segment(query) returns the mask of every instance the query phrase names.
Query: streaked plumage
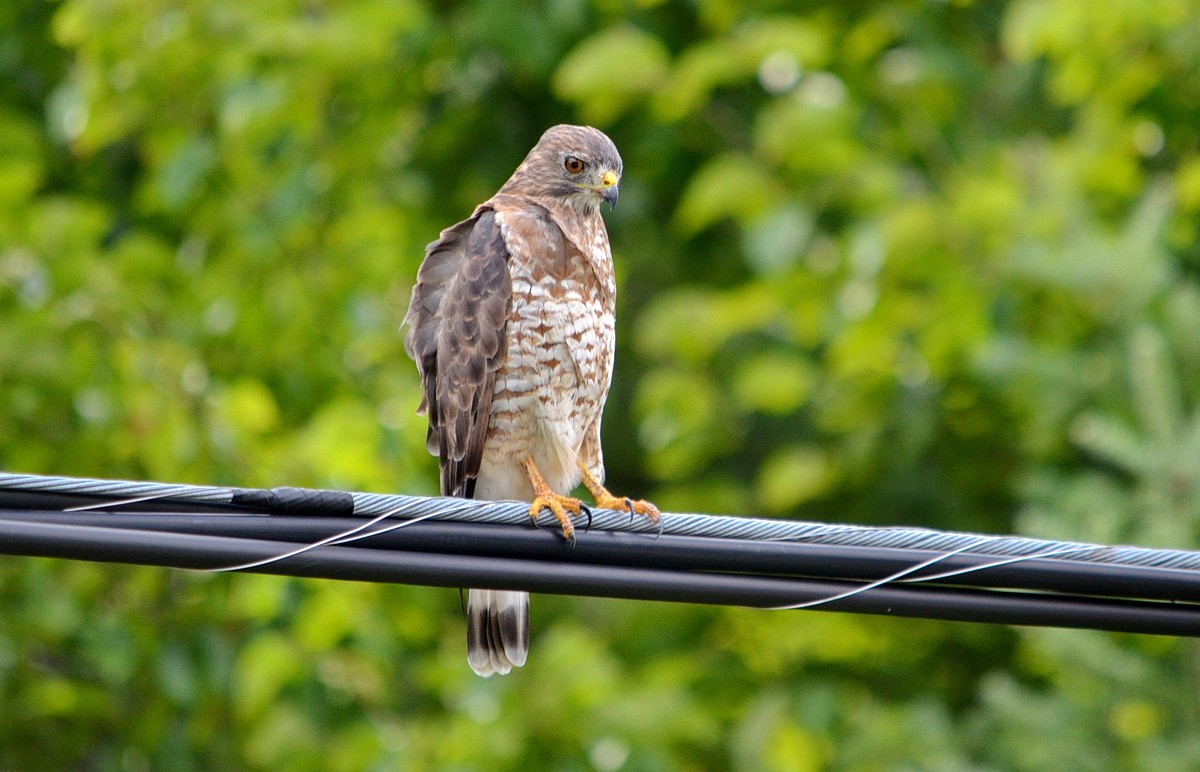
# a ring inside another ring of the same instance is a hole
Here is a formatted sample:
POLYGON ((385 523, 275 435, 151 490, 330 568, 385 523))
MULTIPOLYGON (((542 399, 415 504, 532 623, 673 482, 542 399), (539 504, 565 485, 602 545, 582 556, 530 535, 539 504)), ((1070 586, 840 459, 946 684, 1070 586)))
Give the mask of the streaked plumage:
MULTIPOLYGON (((491 500, 534 500, 531 512, 553 508, 569 538, 573 532, 567 514, 578 511, 578 501, 565 497, 584 479, 602 507, 620 504, 657 518, 653 505, 616 499, 601 487, 604 475, 599 422, 611 379, 615 343, 614 324, 615 288, 609 242, 598 204, 604 199, 614 203, 623 162, 610 139, 594 128, 562 125, 549 129, 497 194, 477 208, 471 217, 443 231, 429 247, 419 272, 406 321, 410 326, 405 345, 417 363, 425 387, 422 407, 429 419, 428 448, 440 458, 442 494, 491 500), (534 487, 539 474, 547 488, 534 487)), ((468 660, 478 674, 504 673, 524 663, 528 648, 528 596, 525 592, 470 590, 468 602, 468 660)))

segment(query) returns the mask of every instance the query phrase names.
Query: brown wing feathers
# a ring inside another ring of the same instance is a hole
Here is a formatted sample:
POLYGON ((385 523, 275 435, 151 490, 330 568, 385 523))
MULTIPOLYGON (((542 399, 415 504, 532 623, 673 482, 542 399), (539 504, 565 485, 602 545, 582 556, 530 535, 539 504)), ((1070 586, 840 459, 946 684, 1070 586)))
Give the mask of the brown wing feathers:
POLYGON ((511 280, 508 268, 509 253, 493 211, 483 207, 470 219, 448 229, 429 248, 419 273, 408 321, 412 325, 406 342, 410 354, 419 363, 425 392, 424 406, 429 416, 428 446, 440 456, 442 494, 472 498, 481 460, 494 388, 495 374, 505 353, 506 327, 511 305, 511 280))
POLYGON ((418 366, 424 392, 417 414, 428 414, 427 447, 431 453, 437 454, 440 440, 439 413, 436 407, 437 341, 441 317, 439 311, 442 300, 454 274, 459 268, 464 255, 467 241, 478 218, 477 214, 442 231, 438 239, 427 246, 425 258, 420 267, 405 323, 410 327, 406 339, 406 349, 418 366))

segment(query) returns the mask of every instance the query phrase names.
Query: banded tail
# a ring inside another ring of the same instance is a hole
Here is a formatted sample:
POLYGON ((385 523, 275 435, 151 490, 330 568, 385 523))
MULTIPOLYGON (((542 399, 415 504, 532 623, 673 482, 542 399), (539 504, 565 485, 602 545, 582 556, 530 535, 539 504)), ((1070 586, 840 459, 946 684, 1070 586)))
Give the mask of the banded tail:
POLYGON ((507 674, 514 667, 521 667, 526 661, 529 645, 529 594, 525 592, 469 589, 467 605, 468 627, 468 661, 475 674, 486 677, 494 673, 507 674))

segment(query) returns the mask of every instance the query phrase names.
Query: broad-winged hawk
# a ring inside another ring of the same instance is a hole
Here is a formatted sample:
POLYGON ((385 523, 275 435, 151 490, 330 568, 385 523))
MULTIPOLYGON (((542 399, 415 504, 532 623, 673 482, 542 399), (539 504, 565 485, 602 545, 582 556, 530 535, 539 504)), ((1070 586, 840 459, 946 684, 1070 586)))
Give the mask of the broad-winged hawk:
MULTIPOLYGON (((568 495, 582 480, 602 508, 626 508, 658 520, 659 512, 652 504, 613 496, 605 489, 599 426, 613 368, 615 288, 609 239, 600 212, 601 201, 616 204, 623 163, 613 142, 598 129, 560 124, 547 130, 507 182, 469 218, 443 231, 427 248, 408 310, 406 348, 417 363, 425 389, 421 409, 429 416, 428 449, 440 458, 442 494, 469 498, 531 501, 531 517, 549 509, 561 524, 565 538, 573 538, 572 514, 580 514, 582 503, 568 495)), ((524 664, 528 650, 528 593, 471 589, 468 596, 468 661, 475 672, 486 677, 524 664)))

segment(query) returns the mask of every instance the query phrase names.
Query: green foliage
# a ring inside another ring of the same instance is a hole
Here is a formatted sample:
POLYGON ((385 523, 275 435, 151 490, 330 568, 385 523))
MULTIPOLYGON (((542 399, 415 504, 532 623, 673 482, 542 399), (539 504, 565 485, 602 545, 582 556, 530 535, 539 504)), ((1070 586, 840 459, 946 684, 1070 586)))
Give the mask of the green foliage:
MULTIPOLYGON (((295 485, 433 493, 415 372, 396 333, 424 244, 496 189, 547 125, 589 121, 611 133, 627 161, 621 206, 608 217, 621 281, 618 371, 604 430, 612 484, 671 508, 1197 547, 1200 517, 1200 11, 1182 0, 843 3, 603 2, 427 4, 415 1, 12 0, 0 12, 0 469, 246 485, 295 485)), ((1197 652, 1191 641, 538 596, 530 664, 510 677, 479 681, 466 668, 458 598, 439 590, 14 559, 0 563, 0 768, 705 768, 1188 769, 1200 766, 1197 652)))

